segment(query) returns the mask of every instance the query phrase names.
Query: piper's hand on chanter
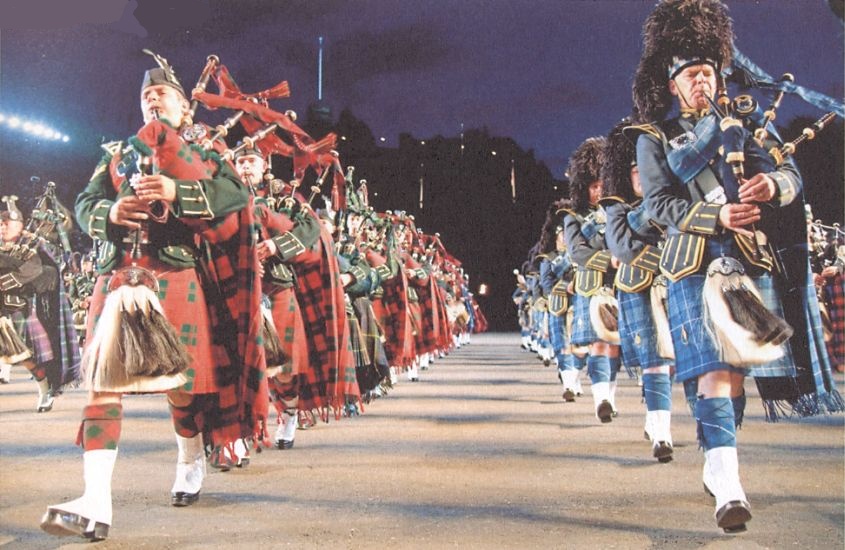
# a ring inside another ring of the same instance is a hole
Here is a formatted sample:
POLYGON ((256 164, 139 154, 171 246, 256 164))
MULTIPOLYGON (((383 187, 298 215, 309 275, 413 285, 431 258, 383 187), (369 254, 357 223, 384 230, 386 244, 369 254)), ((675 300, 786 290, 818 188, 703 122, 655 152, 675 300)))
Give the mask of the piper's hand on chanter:
POLYGON ((268 258, 274 256, 277 252, 277 247, 275 242, 271 239, 268 239, 261 242, 257 245, 257 252, 259 261, 263 262, 268 258))
POLYGON ((155 174, 153 175, 147 175, 140 177, 133 187, 137 196, 145 201, 150 202, 160 200, 170 202, 176 199, 176 186, 174 180, 162 174, 155 174))
POLYGON ((112 206, 109 211, 109 221, 114 224, 124 226, 130 229, 137 229, 141 227, 140 222, 145 221, 149 219, 149 205, 147 201, 135 196, 125 196, 117 200, 112 206))
POLYGON ((719 224, 726 229, 730 230, 750 238, 754 237, 753 232, 743 228, 753 224, 760 220, 760 211, 759 207, 753 204, 743 204, 729 203, 722 206, 719 212, 719 224))
POLYGON ((774 198, 776 191, 776 186, 774 180, 769 176, 763 173, 758 173, 749 179, 740 181, 739 194, 740 203, 765 203, 770 201, 774 198))

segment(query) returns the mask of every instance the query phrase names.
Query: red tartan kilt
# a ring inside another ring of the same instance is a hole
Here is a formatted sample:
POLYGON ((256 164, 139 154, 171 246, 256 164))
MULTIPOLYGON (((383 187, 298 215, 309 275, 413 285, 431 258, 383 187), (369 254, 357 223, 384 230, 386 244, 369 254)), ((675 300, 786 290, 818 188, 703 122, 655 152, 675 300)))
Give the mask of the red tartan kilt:
POLYGON ((278 290, 269 296, 273 321, 285 355, 291 358, 292 371, 283 373, 287 375, 296 375, 308 368, 308 347, 301 312, 292 287, 278 290))
POLYGON ((386 309, 380 296, 375 296, 371 298, 371 303, 374 315, 377 322, 384 332, 385 323, 389 320, 387 309, 386 309))
MULTIPOLYGON (((405 365, 411 352, 410 346, 411 338, 398 336, 395 332, 390 313, 384 303, 382 297, 374 297, 372 300, 372 305, 376 320, 381 328, 385 338, 384 347, 388 361, 391 366, 400 366, 405 365), (405 344, 401 347, 400 348, 400 344, 405 344)), ((406 329, 410 331, 410 324, 406 322, 406 329)))
POLYGON ((411 317, 410 309, 406 309, 405 312, 406 318, 403 352, 404 362, 400 364, 403 366, 410 366, 416 356, 416 350, 415 337, 413 333, 413 321, 411 317))
POLYGON ((832 338, 828 345, 828 350, 835 364, 841 364, 845 359, 845 279, 842 274, 838 274, 833 277, 826 280, 824 288, 824 300, 827 307, 832 329, 832 338))
MULTIPOLYGON (((218 389, 213 377, 214 355, 211 337, 211 325, 204 293, 194 269, 179 269, 150 258, 142 258, 138 264, 154 272, 159 281, 160 289, 158 297, 163 309, 165 317, 173 327, 192 359, 191 363, 185 372, 189 381, 180 389, 192 393, 215 393, 218 389)), ((110 275, 100 275, 96 281, 90 304, 86 330, 86 342, 91 342, 97 321, 104 307, 110 275)), ((125 260, 124 265, 130 264, 125 260)))

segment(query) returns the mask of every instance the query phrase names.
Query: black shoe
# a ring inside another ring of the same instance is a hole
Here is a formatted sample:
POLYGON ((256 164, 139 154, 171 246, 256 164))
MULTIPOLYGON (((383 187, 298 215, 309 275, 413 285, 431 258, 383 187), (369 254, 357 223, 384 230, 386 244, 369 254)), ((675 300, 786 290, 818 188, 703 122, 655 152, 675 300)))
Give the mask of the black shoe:
POLYGON ((543 363, 545 367, 549 367, 551 363, 552 362, 548 359, 545 359, 544 358, 543 363))
POLYGON ((70 536, 77 535, 92 541, 98 541, 106 539, 109 531, 109 525, 104 523, 95 522, 91 530, 89 527, 91 520, 78 514, 64 511, 53 508, 48 508, 40 524, 41 529, 50 534, 57 536, 70 536))
POLYGON ((747 530, 746 523, 752 519, 750 510, 750 506, 747 502, 740 500, 735 500, 727 503, 720 508, 716 513, 717 526, 723 529, 724 532, 729 534, 743 532, 747 530))
POLYGON ((663 463, 667 463, 673 460, 673 448, 668 442, 664 441, 659 441, 654 445, 653 450, 653 456, 658 459, 658 462, 663 463))
POLYGON ((281 439, 283 440, 279 440, 275 441, 277 449, 282 450, 287 450, 293 448, 295 440, 287 440, 281 439))
POLYGON ((566 388, 568 389, 565 389, 562 395, 564 401, 567 402, 575 402, 575 394, 573 390, 566 388))
POLYGON ((612 420, 612 407, 609 401, 603 400, 599 405, 596 412, 597 416, 602 423, 610 423, 612 420))
POLYGON ((199 497, 200 492, 194 493, 186 493, 181 491, 171 493, 171 505, 177 507, 182 507, 189 506, 197 502, 199 497))

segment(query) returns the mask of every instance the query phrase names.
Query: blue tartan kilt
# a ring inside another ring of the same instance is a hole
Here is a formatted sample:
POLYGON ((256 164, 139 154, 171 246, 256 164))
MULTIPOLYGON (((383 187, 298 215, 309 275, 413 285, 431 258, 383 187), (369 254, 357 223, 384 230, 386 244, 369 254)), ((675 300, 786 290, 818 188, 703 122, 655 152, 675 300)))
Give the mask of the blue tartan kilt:
POLYGON ((599 340, 590 320, 590 316, 589 307, 591 298, 575 294, 573 300, 573 307, 574 309, 571 333, 571 343, 576 346, 588 345, 599 340))
MULTIPOLYGON (((703 292, 705 275, 690 275, 676 282, 668 282, 669 320, 676 359, 676 377, 679 382, 695 378, 712 371, 727 370, 757 377, 795 376, 794 362, 789 344, 785 343, 785 354, 781 359, 748 369, 736 368, 721 360, 720 354, 704 324, 704 311, 703 292)), ((760 293, 764 304, 769 310, 783 317, 783 310, 771 275, 752 278, 760 293)))
POLYGON ((617 290, 616 294, 619 306, 619 329, 623 359, 624 364, 630 367, 637 366, 643 369, 671 364, 671 360, 659 356, 657 349, 657 330, 652 316, 650 298, 648 290, 642 292, 632 293, 617 290))
POLYGON ((538 340, 542 337, 543 317, 543 313, 532 309, 531 316, 532 321, 531 330, 533 337, 538 340))
POLYGON ((569 339, 566 327, 566 314, 559 316, 549 313, 549 332, 551 344, 555 353, 561 353, 569 344, 569 339))

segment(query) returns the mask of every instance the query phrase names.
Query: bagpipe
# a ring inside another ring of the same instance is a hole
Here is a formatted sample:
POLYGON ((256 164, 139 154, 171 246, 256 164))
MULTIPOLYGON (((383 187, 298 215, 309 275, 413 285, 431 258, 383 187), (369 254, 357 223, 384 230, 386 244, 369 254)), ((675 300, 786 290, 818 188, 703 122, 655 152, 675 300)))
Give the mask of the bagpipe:
MULTIPOLYGON (((38 197, 29 219, 20 236, 16 241, 0 245, 0 251, 22 261, 28 260, 37 254, 39 247, 45 244, 58 244, 61 248, 63 258, 68 258, 72 252, 68 234, 72 227, 72 216, 69 210, 60 203, 56 195, 56 184, 51 181, 46 184, 44 192, 38 197)), ((8 210, 17 210, 16 203, 18 196, 10 195, 0 198, 5 203, 8 210)), ((37 182, 38 178, 33 176, 32 181, 37 182)))
MULTIPOLYGON (((783 344, 793 335, 793 328, 783 319, 769 310, 764 303, 761 294, 739 259, 725 256, 713 260, 707 268, 704 291, 706 325, 726 362, 736 367, 748 367, 773 361, 783 356, 783 344)), ((741 95, 732 100, 728 96, 724 76, 719 73, 716 100, 710 99, 712 109, 719 121, 721 149, 725 159, 720 175, 727 203, 740 203, 739 190, 747 174, 770 173, 776 171, 802 142, 812 139, 833 117, 834 113, 827 113, 795 140, 766 149, 767 138, 777 135, 772 124, 785 91, 778 90, 762 116, 755 100, 749 95, 741 95), (753 132, 748 129, 746 123, 758 125, 753 132)), ((787 277, 787 267, 769 237, 776 234, 774 208, 768 204, 760 204, 761 218, 760 223, 749 226, 750 236, 736 232, 732 234, 741 253, 750 264, 776 276, 787 277)), ((793 82, 792 75, 785 74, 780 82, 793 82)))
MULTIPOLYGON (((315 140, 295 123, 297 114, 289 109, 283 113, 269 107, 269 100, 290 97, 288 82, 283 81, 268 89, 254 93, 244 93, 217 56, 209 56, 197 84, 192 91, 192 104, 201 104, 209 110, 226 109, 234 111, 233 115, 215 129, 215 133, 202 141, 204 148, 211 149, 226 136, 231 128, 239 123, 247 135, 238 147, 224 149, 222 156, 230 161, 240 149, 257 148, 267 157, 274 153, 293 159, 294 178, 300 182, 309 166, 319 173, 335 163, 337 156, 332 154, 337 142, 336 134, 330 133, 319 140, 315 140), (217 84, 218 94, 207 92, 207 85, 212 78, 217 84), (280 131, 285 135, 283 140, 280 131)), ((333 180, 338 186, 342 186, 343 173, 333 180)))
POLYGON ((818 219, 808 223, 808 230, 811 259, 811 263, 815 269, 820 270, 835 264, 838 261, 845 262, 845 231, 843 231, 839 223, 835 223, 832 225, 825 225, 818 219))
MULTIPOLYGON (((55 182, 47 182, 45 190, 37 199, 29 219, 20 236, 14 242, 0 243, 0 252, 17 261, 26 262, 38 255, 42 247, 57 244, 61 247, 62 255, 54 261, 63 263, 70 259, 71 251, 68 234, 72 226, 72 218, 69 210, 60 203, 55 193, 55 182)), ((31 358, 31 352, 16 330, 10 318, 6 316, 0 316, 0 360, 11 365, 31 358)), ((23 310, 30 302, 16 290, 0 292, 0 302, 3 308, 10 311, 23 310)), ((19 211, 16 206, 17 196, 9 195, 1 198, 9 211, 19 211)), ((32 183, 40 180, 36 177, 32 177, 32 183)), ((56 269, 61 270, 62 266, 57 264, 56 269)), ((52 262, 53 258, 51 254, 47 254, 52 262)))
MULTIPOLYGON (((165 223, 169 216, 169 206, 161 200, 149 204, 150 219, 139 222, 140 227, 131 229, 123 241, 130 246, 129 256, 130 265, 115 269, 108 281, 106 299, 90 345, 86 347, 82 360, 83 370, 90 382, 126 383, 127 377, 138 376, 145 377, 179 375, 190 365, 191 359, 174 328, 167 320, 158 296, 160 289, 159 280, 155 273, 140 264, 143 254, 143 247, 149 244, 150 223, 165 223)), ((121 151, 121 157, 116 170, 125 180, 130 188, 141 176, 153 174, 157 170, 150 155, 139 144, 129 145, 121 151)))

